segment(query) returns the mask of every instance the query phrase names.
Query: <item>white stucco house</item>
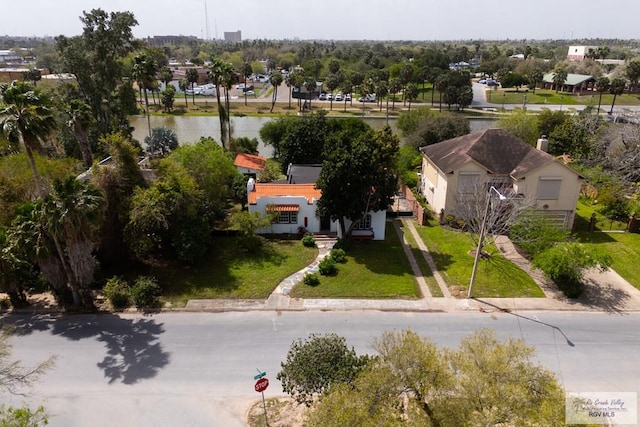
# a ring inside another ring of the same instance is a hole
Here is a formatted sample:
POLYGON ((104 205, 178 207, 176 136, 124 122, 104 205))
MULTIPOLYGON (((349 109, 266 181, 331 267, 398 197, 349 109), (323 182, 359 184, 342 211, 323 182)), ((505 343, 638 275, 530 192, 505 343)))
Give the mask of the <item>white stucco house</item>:
POLYGON ((420 148, 423 155, 420 190, 435 213, 454 214, 459 192, 476 191, 480 188, 488 189, 492 186, 507 194, 532 200, 536 208, 547 217, 568 230, 572 227, 575 217, 575 211, 583 178, 577 173, 550 154, 546 153, 546 139, 539 140, 537 149, 501 129, 487 129, 420 148))
POLYGON ((257 177, 265 168, 266 162, 266 158, 260 156, 242 153, 238 153, 234 161, 234 164, 239 172, 244 175, 253 177, 257 177))
MULTIPOLYGON (((332 233, 342 238, 340 227, 337 221, 332 221, 328 218, 322 218, 317 215, 317 203, 321 196, 321 191, 317 189, 315 183, 288 183, 293 179, 288 176, 287 181, 271 183, 256 183, 252 181, 248 184, 248 209, 250 213, 257 212, 264 214, 278 212, 270 226, 257 231, 262 234, 272 233, 277 234, 295 234, 303 230, 313 233, 327 234, 332 233)), ((365 215, 352 230, 352 237, 357 239, 376 240, 384 240, 385 234, 386 211, 372 211, 365 215)), ((346 228, 351 227, 351 221, 346 221, 346 228)))

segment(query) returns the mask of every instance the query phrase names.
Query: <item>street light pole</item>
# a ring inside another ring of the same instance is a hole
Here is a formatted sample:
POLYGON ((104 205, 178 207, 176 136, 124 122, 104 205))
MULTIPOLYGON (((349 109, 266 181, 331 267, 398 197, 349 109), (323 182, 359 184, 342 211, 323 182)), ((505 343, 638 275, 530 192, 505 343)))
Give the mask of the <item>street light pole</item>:
POLYGON ((475 256, 470 281, 467 298, 473 298, 473 289, 475 281, 477 270, 478 265, 486 233, 486 231, 490 209, 491 201, 491 191, 493 190, 498 196, 500 200, 504 200, 507 198, 499 192, 494 186, 491 186, 488 193, 486 205, 482 221, 481 226, 478 245, 475 256))

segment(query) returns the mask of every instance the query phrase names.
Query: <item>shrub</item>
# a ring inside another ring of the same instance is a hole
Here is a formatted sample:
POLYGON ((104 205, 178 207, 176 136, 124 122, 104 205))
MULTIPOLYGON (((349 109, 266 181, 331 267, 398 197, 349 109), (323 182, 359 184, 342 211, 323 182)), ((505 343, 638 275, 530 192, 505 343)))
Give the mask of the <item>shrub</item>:
POLYGON ((157 283, 155 277, 139 276, 131 290, 131 296, 136 307, 141 308, 151 308, 158 307, 160 304, 159 296, 161 291, 160 287, 157 283))
POLYGON ((310 286, 316 286, 320 284, 320 279, 317 274, 313 273, 311 274, 306 274, 304 277, 304 284, 310 286))
POLYGON ((348 250, 353 246, 353 242, 351 240, 345 239, 338 239, 334 245, 332 250, 340 249, 344 250, 348 250))
POLYGON ((336 262, 329 256, 327 257, 326 257, 320 261, 319 266, 319 271, 321 275, 329 276, 337 274, 338 270, 336 262))
POLYGON ((310 233, 308 233, 304 235, 302 239, 302 244, 306 247, 315 247, 316 245, 314 236, 310 233))
POLYGON ((346 254, 344 250, 340 248, 335 248, 331 250, 330 255, 333 260, 337 263, 344 263, 348 260, 346 258, 346 254))
POLYGON ((111 303, 113 307, 117 309, 129 306, 131 298, 131 290, 129 284, 123 279, 115 276, 109 279, 103 288, 103 294, 111 303))
POLYGON ((516 224, 512 225, 509 231, 509 236, 512 241, 528 253, 532 257, 552 247, 557 243, 567 240, 569 233, 565 230, 553 225, 545 217, 533 214, 535 215, 524 215, 518 220, 516 224))
POLYGON ((602 269, 606 269, 610 262, 611 258, 607 255, 598 255, 594 251, 590 251, 583 245, 576 243, 562 243, 544 251, 534 257, 533 262, 534 266, 541 269, 549 278, 553 280, 561 291, 569 298, 577 298, 584 292, 583 274, 584 270, 593 267, 599 267, 602 269))

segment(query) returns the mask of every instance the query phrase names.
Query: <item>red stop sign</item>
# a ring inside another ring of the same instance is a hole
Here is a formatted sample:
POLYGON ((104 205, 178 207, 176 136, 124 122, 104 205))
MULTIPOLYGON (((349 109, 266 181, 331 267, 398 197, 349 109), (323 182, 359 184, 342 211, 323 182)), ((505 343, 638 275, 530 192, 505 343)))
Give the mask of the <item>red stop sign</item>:
POLYGON ((262 392, 268 388, 269 382, 267 378, 260 378, 255 384, 255 391, 258 392, 262 392))

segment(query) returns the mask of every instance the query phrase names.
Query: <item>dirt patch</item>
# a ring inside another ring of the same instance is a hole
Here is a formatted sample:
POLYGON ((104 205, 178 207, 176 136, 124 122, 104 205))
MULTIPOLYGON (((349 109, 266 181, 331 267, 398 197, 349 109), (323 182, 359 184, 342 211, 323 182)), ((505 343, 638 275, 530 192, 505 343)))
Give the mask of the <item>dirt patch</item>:
MULTIPOLYGON (((269 427, 303 427, 307 409, 305 405, 299 404, 287 396, 266 399, 267 418, 269 427)), ((250 427, 266 427, 264 406, 262 400, 259 400, 250 407, 247 422, 250 427)))

